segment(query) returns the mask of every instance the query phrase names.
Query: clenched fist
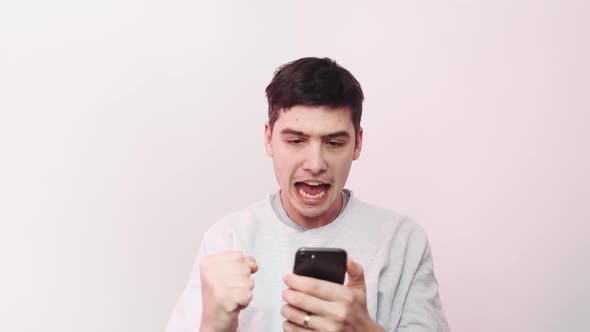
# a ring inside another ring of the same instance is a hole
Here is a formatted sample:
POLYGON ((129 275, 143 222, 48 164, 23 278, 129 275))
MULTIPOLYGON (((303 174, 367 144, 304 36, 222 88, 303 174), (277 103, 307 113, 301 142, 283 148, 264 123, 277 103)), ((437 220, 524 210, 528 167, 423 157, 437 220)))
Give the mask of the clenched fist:
POLYGON ((238 324, 238 315, 240 311, 248 306, 253 296, 254 281, 250 276, 259 269, 253 257, 246 256, 240 251, 229 251, 223 253, 204 257, 201 261, 200 268, 202 303, 203 305, 200 332, 217 332, 236 331, 238 324))

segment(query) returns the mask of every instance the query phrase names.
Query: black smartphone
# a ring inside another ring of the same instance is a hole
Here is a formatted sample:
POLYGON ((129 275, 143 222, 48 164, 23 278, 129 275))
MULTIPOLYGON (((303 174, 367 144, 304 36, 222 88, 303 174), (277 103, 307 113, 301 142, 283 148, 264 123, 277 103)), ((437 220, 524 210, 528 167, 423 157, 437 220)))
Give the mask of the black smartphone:
POLYGON ((319 248, 303 247, 298 249, 295 255, 295 259, 293 271, 294 274, 310 277, 337 283, 342 284, 344 283, 346 268, 347 254, 345 250, 337 248, 319 248))

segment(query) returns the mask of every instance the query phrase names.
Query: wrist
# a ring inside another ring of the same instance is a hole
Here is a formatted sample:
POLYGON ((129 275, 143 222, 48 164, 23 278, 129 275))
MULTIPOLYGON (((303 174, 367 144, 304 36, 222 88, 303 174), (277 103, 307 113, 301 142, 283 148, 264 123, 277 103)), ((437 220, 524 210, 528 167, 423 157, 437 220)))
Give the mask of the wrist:
POLYGON ((235 327, 231 327, 225 328, 218 326, 213 325, 215 324, 208 324, 207 320, 202 320, 199 328, 199 332, 235 332, 237 326, 235 327))

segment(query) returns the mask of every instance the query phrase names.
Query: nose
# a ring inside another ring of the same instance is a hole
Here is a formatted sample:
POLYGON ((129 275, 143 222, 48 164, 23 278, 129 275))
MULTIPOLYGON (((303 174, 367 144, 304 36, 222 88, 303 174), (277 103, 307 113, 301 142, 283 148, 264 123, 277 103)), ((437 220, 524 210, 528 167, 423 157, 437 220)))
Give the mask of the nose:
POLYGON ((303 169, 313 174, 317 174, 321 173, 327 169, 327 163, 324 157, 323 151, 320 144, 309 144, 306 150, 305 157, 303 164, 303 169))

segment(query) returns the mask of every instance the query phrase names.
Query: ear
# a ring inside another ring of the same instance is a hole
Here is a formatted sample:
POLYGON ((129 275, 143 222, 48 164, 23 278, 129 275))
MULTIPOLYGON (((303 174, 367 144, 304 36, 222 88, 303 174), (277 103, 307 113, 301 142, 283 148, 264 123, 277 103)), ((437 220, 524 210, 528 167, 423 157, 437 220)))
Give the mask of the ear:
POLYGON ((360 127, 358 132, 356 136, 355 142, 355 146, 353 156, 353 160, 357 160, 360 156, 360 154, 362 149, 363 137, 363 129, 364 128, 360 127))
POLYGON ((271 143, 272 137, 272 131, 268 122, 266 122, 265 125, 264 138, 265 144, 265 148, 266 152, 269 157, 272 157, 272 147, 271 143))

